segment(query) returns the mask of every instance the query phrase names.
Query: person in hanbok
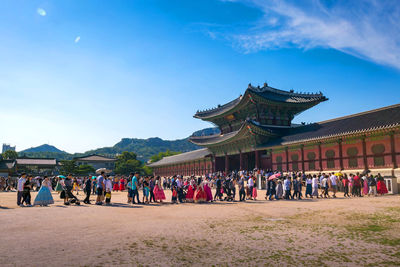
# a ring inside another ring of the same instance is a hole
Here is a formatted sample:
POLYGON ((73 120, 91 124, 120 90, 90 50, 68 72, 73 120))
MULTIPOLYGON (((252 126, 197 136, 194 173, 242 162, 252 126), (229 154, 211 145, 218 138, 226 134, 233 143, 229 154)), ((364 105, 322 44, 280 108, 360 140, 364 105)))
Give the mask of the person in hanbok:
POLYGON ((51 189, 51 184, 48 178, 46 177, 43 181, 40 189, 34 201, 34 206, 46 206, 52 204, 54 204, 54 201, 52 196, 51 193, 52 187, 51 189))
POLYGON ((379 194, 383 195, 388 193, 388 191, 386 185, 384 181, 384 179, 378 172, 377 183, 377 190, 378 194, 379 194))
POLYGON ((162 203, 164 202, 162 201, 166 199, 161 183, 161 178, 159 177, 157 177, 153 191, 155 200, 155 202, 161 201, 159 202, 162 203))
POLYGON ((79 194, 79 188, 80 190, 79 185, 77 180, 75 177, 73 184, 73 190, 71 191, 75 191, 78 196, 79 194))
POLYGON ((194 194, 196 189, 195 187, 195 183, 193 179, 190 180, 190 181, 186 195, 186 201, 189 202, 193 202, 194 198, 194 194))
POLYGON ((119 182, 119 189, 120 191, 124 191, 125 189, 126 180, 123 178, 121 178, 119 182))
POLYGON ((319 180, 315 174, 312 179, 312 196, 311 196, 312 198, 315 197, 319 198, 318 188, 318 184, 319 180))
POLYGON ((207 195, 204 188, 204 182, 202 182, 197 188, 194 194, 194 200, 196 203, 200 203, 208 201, 207 200, 207 195))
POLYGON ((206 199, 207 203, 209 201, 213 202, 213 196, 211 190, 211 189, 207 180, 208 179, 205 179, 204 184, 204 190, 206 193, 206 199))
POLYGON ((113 189, 114 193, 115 191, 119 191, 120 188, 118 178, 115 178, 113 182, 113 189))
POLYGON ((362 191, 364 196, 368 195, 369 189, 368 183, 367 176, 365 176, 362 178, 363 182, 363 189, 362 191))
POLYGON ((276 188, 276 197, 277 201, 278 199, 282 199, 283 193, 283 187, 282 182, 280 179, 277 183, 276 188))
POLYGON ((62 192, 63 190, 63 180, 61 178, 57 178, 58 180, 57 184, 55 188, 55 191, 58 192, 62 192))
POLYGON ((253 200, 257 200, 257 184, 255 181, 252 191, 252 198, 253 200))

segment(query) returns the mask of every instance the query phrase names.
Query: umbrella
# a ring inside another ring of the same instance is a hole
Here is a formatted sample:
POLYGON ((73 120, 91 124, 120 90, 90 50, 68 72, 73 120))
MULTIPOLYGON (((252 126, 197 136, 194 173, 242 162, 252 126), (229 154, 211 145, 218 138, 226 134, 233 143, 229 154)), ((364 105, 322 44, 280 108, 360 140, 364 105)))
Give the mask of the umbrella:
POLYGON ((92 179, 97 179, 97 177, 96 176, 92 176, 92 179))
POLYGON ((66 177, 62 175, 59 175, 56 177, 60 178, 65 179, 66 177))
POLYGON ((364 176, 371 172, 368 168, 367 170, 364 170, 361 174, 361 176, 364 176))
POLYGON ((338 172, 334 174, 336 175, 334 176, 339 176, 337 177, 342 176, 343 176, 343 174, 339 172, 338 172))
POLYGON ((41 179, 41 177, 39 176, 37 176, 33 179, 41 179))
POLYGON ((105 169, 107 168, 99 168, 101 169, 97 169, 96 172, 97 173, 99 174, 104 171, 105 173, 109 173, 112 171, 105 169))
POLYGON ((280 177, 281 175, 281 173, 277 173, 272 175, 268 178, 268 180, 272 180, 280 177))

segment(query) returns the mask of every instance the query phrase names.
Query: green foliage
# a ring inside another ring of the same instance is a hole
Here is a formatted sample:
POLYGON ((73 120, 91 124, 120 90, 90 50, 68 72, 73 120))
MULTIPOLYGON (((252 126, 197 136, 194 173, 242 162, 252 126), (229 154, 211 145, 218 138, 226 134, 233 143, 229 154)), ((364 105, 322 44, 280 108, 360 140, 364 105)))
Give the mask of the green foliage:
POLYGON ((165 157, 170 156, 176 155, 182 153, 180 152, 176 152, 168 150, 165 152, 159 152, 158 154, 154 155, 150 158, 150 161, 151 163, 156 162, 160 160, 165 157))
POLYGON ((94 174, 95 172, 95 170, 91 165, 85 164, 78 166, 75 171, 75 173, 80 175, 84 175, 86 176, 90 174, 94 174))
POLYGON ((10 150, 5 151, 2 155, 3 159, 13 160, 17 158, 18 157, 18 153, 14 151, 10 150))
POLYGON ((115 164, 115 173, 120 174, 128 175, 130 172, 141 171, 142 171, 142 162, 136 159, 137 157, 135 153, 131 152, 124 151, 123 153, 117 156, 117 160, 115 164))
POLYGON ((61 163, 61 168, 60 170, 61 174, 66 175, 70 174, 75 174, 77 169, 77 166, 75 160, 62 160, 61 163))

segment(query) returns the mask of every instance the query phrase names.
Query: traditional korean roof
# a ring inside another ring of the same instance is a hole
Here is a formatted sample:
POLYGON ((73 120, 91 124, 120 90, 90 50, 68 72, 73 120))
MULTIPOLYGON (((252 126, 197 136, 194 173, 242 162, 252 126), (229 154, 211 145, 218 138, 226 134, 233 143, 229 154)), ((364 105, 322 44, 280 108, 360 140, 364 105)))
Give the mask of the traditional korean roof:
POLYGON ((112 162, 116 161, 116 159, 94 154, 91 155, 79 157, 75 157, 74 160, 81 161, 85 161, 92 162, 96 161, 101 162, 112 162))
POLYGON ((166 165, 170 165, 180 163, 197 160, 197 159, 201 159, 209 155, 211 155, 211 152, 206 148, 202 148, 204 149, 200 149, 188 152, 175 155, 171 156, 165 157, 158 161, 150 164, 147 166, 153 167, 157 167, 166 165))
POLYGON ((273 143, 266 144, 266 146, 285 145, 306 142, 349 135, 360 134, 367 132, 383 129, 387 129, 400 127, 400 104, 389 106, 377 109, 329 120, 292 128, 285 130, 284 135, 273 143))
POLYGON ((223 134, 219 134, 206 136, 191 136, 188 140, 195 144, 202 146, 207 146, 221 144, 225 142, 230 142, 230 141, 250 134, 251 135, 260 134, 258 135, 277 137, 279 134, 280 128, 276 127, 265 126, 261 125, 256 122, 251 120, 246 120, 243 124, 239 130, 223 134))
POLYGON ((17 158, 16 161, 17 165, 54 165, 54 167, 57 163, 56 159, 52 159, 34 158, 17 158))
POLYGON ((1 161, 0 162, 0 170, 3 170, 10 169, 14 168, 15 164, 15 161, 13 160, 3 160, 1 161))
POLYGON ((313 94, 314 93, 296 93, 291 90, 290 92, 271 87, 266 84, 262 87, 254 87, 249 84, 249 86, 245 92, 243 96, 242 95, 234 100, 225 104, 209 110, 199 111, 194 115, 195 118, 206 119, 222 115, 240 107, 240 106, 245 105, 254 98, 262 99, 266 100, 270 102, 281 103, 286 103, 291 105, 308 104, 306 108, 309 108, 323 101, 326 101, 327 99, 321 92, 313 94))

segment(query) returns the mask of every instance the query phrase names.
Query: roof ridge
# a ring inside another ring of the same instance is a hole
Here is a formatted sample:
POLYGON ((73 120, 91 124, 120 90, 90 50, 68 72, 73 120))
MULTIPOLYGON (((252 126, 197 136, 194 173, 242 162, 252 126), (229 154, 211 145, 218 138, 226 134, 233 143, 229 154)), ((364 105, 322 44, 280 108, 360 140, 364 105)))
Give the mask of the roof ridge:
MULTIPOLYGON (((375 109, 361 112, 343 116, 323 121, 318 122, 315 124, 322 124, 329 123, 329 122, 341 120, 355 117, 380 111, 394 108, 399 107, 400 107, 400 103, 392 105, 391 105, 375 109)), ((305 126, 307 126, 306 124, 305 126)))

